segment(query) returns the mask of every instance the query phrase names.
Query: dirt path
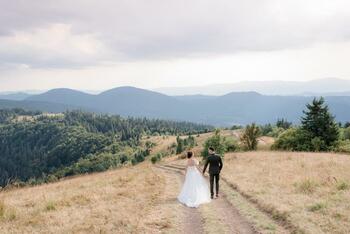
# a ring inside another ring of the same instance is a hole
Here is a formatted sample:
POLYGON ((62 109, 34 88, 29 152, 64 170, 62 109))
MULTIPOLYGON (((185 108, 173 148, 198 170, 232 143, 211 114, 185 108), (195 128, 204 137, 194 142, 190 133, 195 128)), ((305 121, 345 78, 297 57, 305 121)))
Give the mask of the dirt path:
MULTIPOLYGON (((177 212, 175 218, 178 220, 172 220, 177 223, 176 228, 177 226, 177 231, 180 231, 180 233, 197 233, 199 234, 204 233, 203 226, 203 221, 198 209, 191 208, 181 205, 177 200, 177 196, 183 182, 183 178, 179 172, 162 166, 157 168, 161 174, 162 173, 166 179, 166 183, 168 187, 167 191, 165 193, 166 200, 170 201, 174 201, 176 204, 176 208, 177 212)), ((167 206, 170 204, 162 204, 167 206)))
MULTIPOLYGON (((189 208, 181 205, 180 212, 182 220, 178 221, 181 224, 177 226, 182 229, 182 233, 230 233, 245 234, 256 233, 255 229, 252 226, 245 218, 240 215, 238 210, 229 203, 225 196, 222 196, 218 199, 214 199, 210 204, 202 205, 199 209, 189 208)), ((181 165, 171 164, 165 164, 156 168, 167 178, 167 182, 173 185, 171 191, 166 192, 167 196, 171 197, 171 200, 176 199, 177 194, 180 190, 183 179, 183 168, 181 165)))

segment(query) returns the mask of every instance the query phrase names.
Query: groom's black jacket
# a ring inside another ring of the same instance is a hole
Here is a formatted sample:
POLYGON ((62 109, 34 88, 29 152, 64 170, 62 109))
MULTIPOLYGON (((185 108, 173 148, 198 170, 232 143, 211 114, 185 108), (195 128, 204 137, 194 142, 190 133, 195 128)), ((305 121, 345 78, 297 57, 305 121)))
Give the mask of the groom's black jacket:
POLYGON ((211 154, 213 155, 209 155, 206 161, 203 171, 204 174, 209 163, 209 174, 219 174, 223 166, 223 164, 220 156, 219 156, 215 154, 211 154))

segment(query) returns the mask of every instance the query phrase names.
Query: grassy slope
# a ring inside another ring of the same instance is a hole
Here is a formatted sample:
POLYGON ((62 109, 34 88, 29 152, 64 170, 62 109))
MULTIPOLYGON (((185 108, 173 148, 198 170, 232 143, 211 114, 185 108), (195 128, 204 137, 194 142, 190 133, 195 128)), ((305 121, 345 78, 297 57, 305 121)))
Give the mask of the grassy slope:
POLYGON ((258 204, 267 210, 273 208, 278 210, 280 215, 282 215, 281 220, 285 218, 290 221, 296 226, 307 233, 350 233, 350 187, 350 156, 337 154, 325 153, 305 153, 283 152, 268 152, 261 152, 233 153, 225 155, 225 167, 223 171, 223 177, 228 181, 238 186, 238 189, 253 199, 257 200, 258 204))
POLYGON ((87 233, 138 233, 143 230, 146 222, 143 218, 154 205, 164 187, 164 181, 152 169, 148 162, 134 167, 126 168, 83 176, 78 177, 51 184, 7 191, 0 193, 0 233, 87 233))
MULTIPOLYGON (((15 233, 30 232, 63 233, 70 229, 73 233, 86 232, 98 233, 103 232, 136 233, 142 230, 154 231, 161 226, 170 226, 168 221, 158 221, 154 210, 163 210, 156 201, 161 200, 166 186, 165 178, 159 176, 147 161, 135 167, 129 167, 106 172, 78 177, 51 184, 7 191, 0 193, 0 232, 9 231, 15 233), (146 220, 151 215, 157 223, 146 220)), ((311 153, 295 153, 262 151, 261 152, 231 153, 225 155, 222 177, 231 183, 237 185, 240 191, 255 200, 259 205, 268 209, 272 208, 277 210, 296 226, 307 233, 350 233, 350 192, 346 185, 350 183, 350 159, 349 155, 311 153)), ((168 146, 175 141, 175 137, 155 137, 150 140, 159 143, 153 152, 166 151, 168 146)), ((199 155, 202 143, 211 134, 204 134, 196 138, 199 146, 193 150, 199 155)), ((265 143, 261 143, 261 149, 265 149, 266 143, 270 144, 269 139, 264 139, 265 143)), ((178 157, 169 157, 163 161, 175 161, 178 157)), ((224 135, 236 135, 232 132, 225 131, 224 135)))

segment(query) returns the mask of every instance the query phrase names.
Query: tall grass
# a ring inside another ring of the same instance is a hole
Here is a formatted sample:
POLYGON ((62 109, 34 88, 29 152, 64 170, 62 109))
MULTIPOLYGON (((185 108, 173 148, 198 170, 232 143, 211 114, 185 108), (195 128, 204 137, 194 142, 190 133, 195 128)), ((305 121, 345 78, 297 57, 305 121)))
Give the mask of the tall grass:
POLYGON ((0 200, 0 218, 4 217, 5 211, 5 204, 3 200, 0 200))

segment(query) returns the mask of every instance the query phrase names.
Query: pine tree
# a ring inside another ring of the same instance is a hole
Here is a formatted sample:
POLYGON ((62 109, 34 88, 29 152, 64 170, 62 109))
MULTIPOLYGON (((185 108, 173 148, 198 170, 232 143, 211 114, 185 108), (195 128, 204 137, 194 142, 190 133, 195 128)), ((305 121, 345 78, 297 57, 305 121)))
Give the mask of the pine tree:
POLYGON ((329 150, 335 143, 339 137, 339 130, 337 125, 334 120, 334 116, 332 116, 327 105, 326 105, 323 97, 318 99, 314 98, 312 103, 306 105, 307 109, 303 111, 304 115, 301 121, 302 125, 302 129, 306 131, 310 136, 311 139, 316 139, 311 142, 317 142, 317 146, 313 147, 319 150, 329 150))
POLYGON ((178 135, 177 137, 177 143, 176 154, 179 154, 183 152, 184 150, 184 142, 178 135))

